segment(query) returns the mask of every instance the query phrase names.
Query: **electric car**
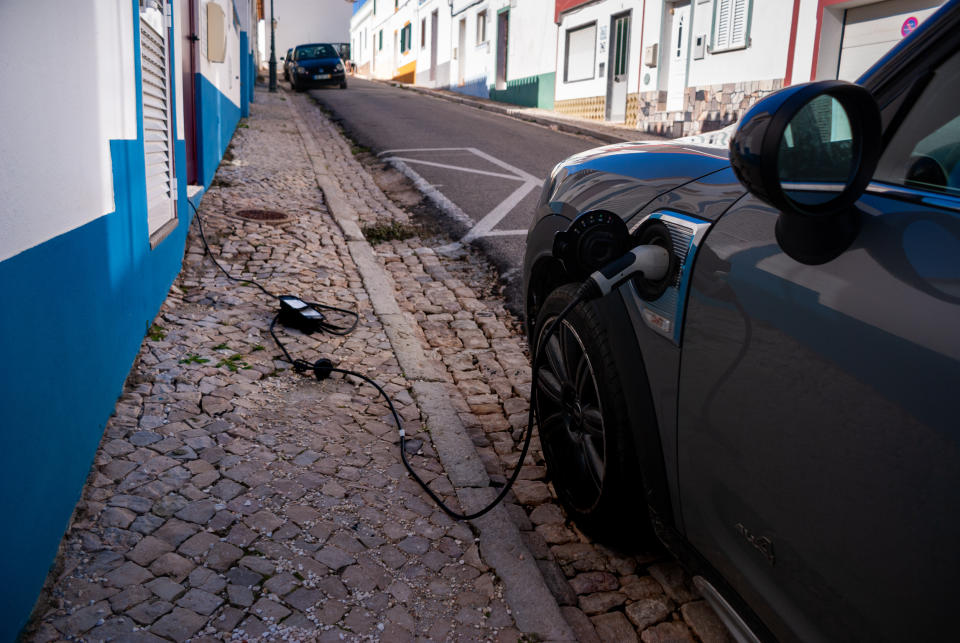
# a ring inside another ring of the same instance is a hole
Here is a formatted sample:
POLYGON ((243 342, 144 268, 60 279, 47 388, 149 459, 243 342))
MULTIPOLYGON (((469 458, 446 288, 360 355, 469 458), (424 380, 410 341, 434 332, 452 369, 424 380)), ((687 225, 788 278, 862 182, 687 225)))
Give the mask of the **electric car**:
POLYGON ((789 87, 763 98, 746 113, 725 149, 685 143, 623 143, 587 151, 559 163, 546 181, 527 237, 524 270, 526 319, 537 382, 534 400, 539 434, 551 479, 571 519, 602 538, 635 544, 656 536, 691 570, 696 585, 740 640, 946 640, 955 638, 954 607, 960 564, 960 425, 955 395, 960 391, 960 18, 960 1, 952 0, 869 70, 857 83, 822 81, 789 87), (647 244, 669 252, 670 268, 662 279, 633 273, 607 295, 573 305, 590 276, 620 270, 624 252, 647 244))
POLYGON ((347 84, 344 64, 334 46, 330 44, 305 44, 295 47, 293 54, 293 61, 290 66, 289 73, 292 88, 296 91, 301 91, 310 87, 335 85, 345 90, 347 84))

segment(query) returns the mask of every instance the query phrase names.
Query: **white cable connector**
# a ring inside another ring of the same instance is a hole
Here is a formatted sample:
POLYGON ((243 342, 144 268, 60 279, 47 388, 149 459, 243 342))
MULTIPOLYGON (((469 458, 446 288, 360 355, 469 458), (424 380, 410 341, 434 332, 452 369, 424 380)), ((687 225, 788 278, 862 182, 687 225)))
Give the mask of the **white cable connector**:
POLYGON ((608 264, 596 272, 592 273, 585 284, 594 296, 604 296, 632 277, 639 275, 648 280, 656 282, 661 280, 665 277, 670 266, 670 256, 668 250, 658 245, 642 245, 634 248, 618 259, 608 264))

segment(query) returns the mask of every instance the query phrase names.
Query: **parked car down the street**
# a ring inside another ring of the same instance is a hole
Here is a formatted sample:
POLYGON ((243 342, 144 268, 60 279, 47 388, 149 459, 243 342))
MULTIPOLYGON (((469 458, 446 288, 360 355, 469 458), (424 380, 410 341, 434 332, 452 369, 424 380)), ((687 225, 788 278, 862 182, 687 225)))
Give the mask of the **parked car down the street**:
POLYGON ((293 54, 293 62, 290 67, 290 81, 294 91, 301 91, 310 87, 323 86, 338 86, 342 89, 347 88, 347 82, 344 64, 335 47, 330 44, 306 44, 295 47, 293 54))
POLYGON ((688 141, 616 144, 577 154, 558 165, 546 182, 526 241, 524 281, 528 334, 536 356, 539 432, 551 478, 570 515, 589 532, 633 544, 656 535, 693 572, 698 588, 742 639, 898 641, 956 639, 953 605, 960 555, 960 428, 954 396, 960 385, 960 101, 960 0, 951 0, 861 77, 858 82, 824 81, 790 86, 759 101, 746 114, 724 148, 688 141), (669 249, 677 269, 662 288, 634 278, 606 297, 576 306, 545 342, 542 332, 573 299, 584 277, 619 257, 585 226, 587 213, 613 214, 625 223, 630 245, 653 242, 669 249), (574 249, 561 242, 575 220, 581 222, 574 249))
POLYGON ((283 66, 283 70, 284 80, 291 81, 289 71, 294 62, 293 59, 293 48, 287 49, 286 55, 282 58, 283 66))

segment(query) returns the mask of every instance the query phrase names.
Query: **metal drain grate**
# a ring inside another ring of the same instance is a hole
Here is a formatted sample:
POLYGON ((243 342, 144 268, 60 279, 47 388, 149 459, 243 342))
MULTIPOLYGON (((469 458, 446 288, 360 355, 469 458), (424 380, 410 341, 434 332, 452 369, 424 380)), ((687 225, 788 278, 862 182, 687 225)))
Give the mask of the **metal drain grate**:
POLYGON ((266 223, 280 223, 290 221, 292 217, 285 213, 277 211, 255 209, 239 210, 234 213, 236 217, 247 220, 266 223))

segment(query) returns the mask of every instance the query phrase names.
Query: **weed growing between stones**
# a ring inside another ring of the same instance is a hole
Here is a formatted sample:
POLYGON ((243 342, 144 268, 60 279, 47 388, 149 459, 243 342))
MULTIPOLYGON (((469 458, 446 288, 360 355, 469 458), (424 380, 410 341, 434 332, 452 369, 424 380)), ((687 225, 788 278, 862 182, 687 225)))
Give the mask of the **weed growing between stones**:
POLYGON ((362 232, 367 241, 372 244, 377 244, 389 241, 401 241, 415 236, 417 231, 411 226, 394 221, 392 222, 381 222, 363 227, 362 232))
POLYGON ((160 341, 166 338, 166 334, 165 329, 158 324, 154 324, 150 326, 147 334, 148 338, 153 341, 160 341))

